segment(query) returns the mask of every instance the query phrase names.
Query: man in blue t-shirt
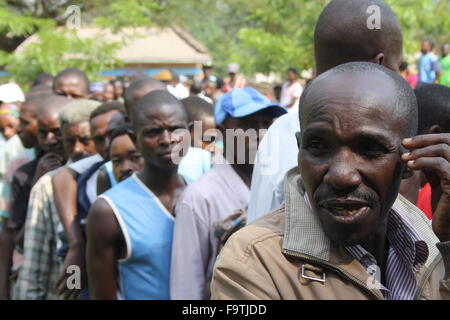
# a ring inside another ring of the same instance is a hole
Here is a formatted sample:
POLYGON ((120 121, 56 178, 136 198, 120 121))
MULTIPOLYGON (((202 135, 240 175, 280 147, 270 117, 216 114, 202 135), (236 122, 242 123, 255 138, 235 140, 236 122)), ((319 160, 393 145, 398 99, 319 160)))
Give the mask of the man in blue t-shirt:
POLYGON ((186 179, 178 174, 178 165, 172 159, 178 155, 178 148, 184 139, 179 129, 187 130, 188 116, 181 102, 167 91, 156 90, 139 99, 133 111, 133 125, 136 135, 138 148, 144 159, 144 165, 142 169, 103 194, 95 201, 89 211, 87 227, 87 265, 90 295, 94 299, 146 299, 150 300, 169 299, 169 280, 175 204, 186 185, 186 179))
POLYGON ((430 40, 426 39, 421 42, 421 50, 422 54, 418 61, 419 79, 418 86, 422 85, 425 83, 437 83, 442 72, 441 67, 439 63, 438 57, 433 53, 434 43, 430 40))

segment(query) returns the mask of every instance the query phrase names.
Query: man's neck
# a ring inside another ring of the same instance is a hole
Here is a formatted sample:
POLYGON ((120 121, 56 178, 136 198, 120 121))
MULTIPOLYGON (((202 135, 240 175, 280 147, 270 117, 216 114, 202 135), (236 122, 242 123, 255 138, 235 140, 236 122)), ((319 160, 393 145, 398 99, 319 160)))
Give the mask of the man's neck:
POLYGON ((145 164, 143 169, 138 172, 137 174, 140 180, 157 196, 164 193, 168 193, 172 192, 176 189, 184 185, 184 181, 178 174, 177 167, 170 169, 162 169, 151 165, 145 164))
POLYGON ((233 168, 246 185, 250 188, 251 184, 253 169, 253 164, 232 164, 232 166, 233 168))

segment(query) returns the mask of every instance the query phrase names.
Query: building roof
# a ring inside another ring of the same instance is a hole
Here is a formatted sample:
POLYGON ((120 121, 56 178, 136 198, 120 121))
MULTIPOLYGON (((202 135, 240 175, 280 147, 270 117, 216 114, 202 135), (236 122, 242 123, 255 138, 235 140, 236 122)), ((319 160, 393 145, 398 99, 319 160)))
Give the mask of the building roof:
MULTIPOLYGON (((184 30, 177 26, 165 28, 150 27, 128 28, 123 28, 119 33, 115 34, 108 29, 104 29, 97 27, 83 27, 76 30, 77 35, 82 38, 94 38, 99 37, 113 41, 120 41, 126 36, 136 34, 118 51, 117 58, 123 60, 126 64, 149 63, 198 63, 202 64, 211 63, 211 58, 206 47, 184 30)), ((23 42, 15 51, 19 52, 29 43, 37 40, 37 36, 33 35, 23 42)))

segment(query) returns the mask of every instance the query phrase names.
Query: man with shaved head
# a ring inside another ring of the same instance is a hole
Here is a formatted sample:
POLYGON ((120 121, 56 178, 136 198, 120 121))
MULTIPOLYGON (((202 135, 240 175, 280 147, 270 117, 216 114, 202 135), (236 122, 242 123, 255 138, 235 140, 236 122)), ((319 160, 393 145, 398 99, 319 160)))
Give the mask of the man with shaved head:
POLYGON ((319 74, 335 66, 346 62, 357 61, 367 61, 383 65, 397 72, 402 60, 403 39, 401 26, 394 12, 383 1, 377 0, 333 0, 328 4, 319 17, 315 27, 314 40, 316 67, 319 74), (380 10, 380 29, 368 29, 367 22, 370 16, 367 12, 370 6, 377 6, 380 10))
POLYGON ((67 68, 58 73, 54 78, 53 83, 53 90, 55 94, 65 96, 70 99, 77 99, 88 98, 89 94, 89 80, 86 74, 82 71, 76 68, 67 68))
POLYGON ((133 117, 133 110, 138 100, 145 95, 153 91, 158 90, 166 90, 166 85, 162 82, 147 76, 142 76, 131 82, 129 86, 125 90, 124 95, 125 107, 128 115, 131 120, 133 117))
MULTIPOLYGON (((381 0, 332 0, 324 9, 319 17, 315 27, 314 38, 315 64, 319 75, 329 69, 343 63, 354 61, 366 61, 382 65, 397 72, 402 60, 402 32, 400 24, 397 18, 390 8, 381 0), (371 29, 366 26, 371 14, 366 12, 370 6, 377 6, 380 11, 380 29, 371 29)), ((290 113, 279 118, 270 128, 260 144, 256 158, 252 180, 251 199, 247 214, 248 224, 279 206, 283 201, 283 180, 287 171, 296 165, 297 157, 295 146, 295 132, 300 131, 300 126, 297 113, 290 113)), ((300 100, 300 111, 302 107, 302 101, 300 100)))
POLYGON ((385 299, 389 300, 450 299, 450 157, 450 138, 449 134, 416 135, 418 123, 417 101, 411 88, 399 75, 384 67, 365 62, 355 62, 341 65, 322 74, 308 86, 302 96, 302 106, 300 110, 301 132, 297 133, 298 149, 298 166, 289 171, 285 180, 285 202, 283 206, 234 234, 224 247, 216 263, 211 287, 213 299, 385 299), (433 181, 434 216, 432 228, 419 209, 398 194, 400 181, 411 170, 424 170, 433 181))
POLYGON ((93 299, 169 299, 169 279, 175 204, 179 196, 187 184, 185 178, 178 174, 178 164, 173 162, 178 153, 178 149, 183 138, 178 129, 187 129, 188 116, 182 103, 166 91, 159 90, 148 93, 138 101, 133 111, 133 125, 137 139, 137 146, 144 159, 144 168, 113 188, 107 191, 96 200, 89 211, 87 227, 87 264, 90 294, 93 299))
POLYGON ((21 230, 25 222, 26 212, 31 188, 39 179, 44 174, 59 167, 65 162, 65 158, 59 119, 59 113, 62 109, 70 100, 64 97, 53 95, 49 96, 38 105, 37 111, 38 147, 36 158, 32 161, 19 168, 14 175, 12 181, 11 205, 9 209, 9 227, 21 230))
POLYGON ((53 77, 51 74, 44 72, 39 74, 38 74, 34 80, 31 85, 32 88, 36 86, 43 85, 45 85, 51 87, 53 84, 53 77))

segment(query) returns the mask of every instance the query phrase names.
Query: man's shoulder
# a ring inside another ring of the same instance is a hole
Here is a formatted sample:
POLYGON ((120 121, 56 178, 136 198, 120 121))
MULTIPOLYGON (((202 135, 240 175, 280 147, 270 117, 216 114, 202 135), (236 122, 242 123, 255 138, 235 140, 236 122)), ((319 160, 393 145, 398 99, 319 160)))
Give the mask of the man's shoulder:
POLYGON ((62 170, 66 166, 63 166, 56 169, 50 171, 45 174, 41 177, 39 179, 35 184, 32 189, 48 189, 48 188, 52 189, 52 177, 57 173, 62 170))
POLYGON ((438 61, 439 59, 437 55, 433 53, 431 53, 430 56, 431 60, 434 61, 438 61))
POLYGON ((296 89, 300 88, 303 89, 303 88, 302 84, 298 81, 295 81, 293 85, 294 88, 296 89))
POLYGON ((219 190, 216 188, 220 186, 220 176, 217 171, 217 169, 214 165, 211 169, 198 179, 188 185, 181 195, 180 199, 207 199, 215 195, 219 196, 216 191, 219 190))
POLYGON ((19 171, 24 172, 28 172, 30 171, 37 166, 38 161, 37 159, 33 159, 23 164, 17 168, 16 172, 19 171))
POLYGON ((135 194, 136 189, 131 187, 131 185, 136 185, 137 182, 133 176, 130 176, 104 192, 103 194, 98 197, 102 197, 104 196, 108 198, 113 198, 118 197, 123 198, 124 194, 131 195, 131 196, 135 194))
POLYGON ((73 170, 79 174, 80 174, 87 170, 95 164, 99 162, 103 161, 103 159, 99 154, 95 154, 95 155, 90 156, 77 161, 70 164, 67 167, 73 170))
POLYGON ((262 249, 268 249, 274 246, 281 252, 281 245, 282 241, 280 241, 284 235, 284 213, 285 209, 283 204, 283 206, 260 218, 236 232, 229 238, 223 250, 232 250, 228 252, 233 252, 233 255, 248 256, 253 252, 262 249))
POLYGON ((428 53, 423 55, 419 58, 419 62, 426 63, 432 62, 433 61, 437 61, 438 59, 438 58, 434 53, 430 52, 428 53))
POLYGON ((17 168, 17 169, 13 175, 13 179, 22 184, 23 183, 32 175, 34 176, 34 173, 36 169, 37 165, 37 159, 34 159, 24 164, 17 168))
POLYGON ((436 236, 433 231, 431 222, 422 211, 400 194, 398 196, 392 208, 403 215, 418 234, 421 239, 427 244, 429 252, 429 257, 426 264, 426 268, 439 254, 439 251, 435 245, 440 241, 436 236))
POLYGON ((22 144, 19 136, 17 135, 19 134, 16 134, 13 136, 8 140, 7 140, 3 146, 3 149, 7 150, 17 148, 21 146, 22 144))

